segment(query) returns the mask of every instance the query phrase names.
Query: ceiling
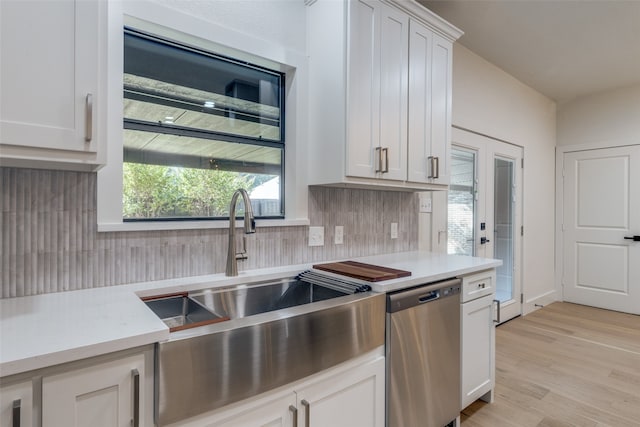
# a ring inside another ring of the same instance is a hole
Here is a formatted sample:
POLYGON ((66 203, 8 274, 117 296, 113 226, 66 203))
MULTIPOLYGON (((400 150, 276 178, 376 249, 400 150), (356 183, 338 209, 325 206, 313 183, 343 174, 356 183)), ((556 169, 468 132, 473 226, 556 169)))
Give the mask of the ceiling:
POLYGON ((559 103, 565 102, 584 95, 640 83, 640 0, 437 0, 417 0, 424 6, 466 32, 458 42, 526 84, 559 103))

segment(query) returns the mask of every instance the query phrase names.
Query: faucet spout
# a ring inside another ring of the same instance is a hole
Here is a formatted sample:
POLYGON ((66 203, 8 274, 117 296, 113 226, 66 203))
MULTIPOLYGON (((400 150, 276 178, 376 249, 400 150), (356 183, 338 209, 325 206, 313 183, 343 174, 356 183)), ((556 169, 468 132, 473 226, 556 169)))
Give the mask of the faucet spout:
POLYGON ((235 223, 237 200, 240 195, 243 200, 245 212, 244 213, 244 234, 253 234, 256 230, 255 221, 250 198, 245 189, 239 189, 234 192, 231 201, 229 211, 229 234, 228 251, 225 276, 238 276, 237 259, 243 260, 247 259, 246 250, 246 238, 243 238, 243 247, 241 252, 236 252, 235 231, 235 223))

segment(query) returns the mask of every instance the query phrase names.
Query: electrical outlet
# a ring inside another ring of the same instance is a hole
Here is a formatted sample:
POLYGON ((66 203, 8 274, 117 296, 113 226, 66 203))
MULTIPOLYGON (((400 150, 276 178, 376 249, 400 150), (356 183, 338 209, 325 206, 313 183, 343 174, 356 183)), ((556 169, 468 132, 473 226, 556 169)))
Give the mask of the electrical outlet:
POLYGON ((419 202, 420 203, 419 208, 419 212, 422 213, 431 213, 432 211, 432 201, 431 197, 420 197, 419 202))
POLYGON ((309 226, 309 246, 324 246, 324 227, 320 226, 309 226))
POLYGON ((391 236, 391 239, 397 239, 398 237, 398 223, 392 222, 391 224, 391 228, 390 232, 391 236))
POLYGON ((344 227, 342 226, 335 226, 334 240, 334 244, 339 245, 343 244, 344 236, 344 227))

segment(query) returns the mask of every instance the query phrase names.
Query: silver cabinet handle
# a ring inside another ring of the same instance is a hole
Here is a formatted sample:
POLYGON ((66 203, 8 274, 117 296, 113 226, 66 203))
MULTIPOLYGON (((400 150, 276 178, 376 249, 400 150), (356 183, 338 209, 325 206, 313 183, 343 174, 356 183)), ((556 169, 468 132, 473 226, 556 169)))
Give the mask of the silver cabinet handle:
POLYGON ((305 408, 305 427, 310 427, 310 404, 307 400, 303 399, 301 402, 301 403, 305 408))
POLYGON ((495 303, 497 303, 497 320, 494 320, 494 323, 500 323, 501 321, 500 310, 501 304, 499 300, 496 299, 492 301, 495 303))
POLYGON ((20 427, 21 425, 21 399, 18 399, 13 401, 12 410, 12 427, 20 427))
POLYGON ((93 129, 92 123, 93 125, 93 97, 91 93, 87 93, 85 101, 85 141, 89 143, 92 139, 93 129))
POLYGON ((381 147, 377 147, 376 146, 375 151, 377 155, 377 169, 374 171, 377 173, 383 172, 382 163, 382 149, 381 147))
POLYGON ((382 148, 382 153, 384 153, 385 163, 384 161, 385 166, 383 170, 380 172, 384 173, 388 173, 389 171, 389 165, 388 148, 382 148))
POLYGON ((298 410, 295 406, 291 405, 289 406, 289 410, 292 414, 292 427, 297 427, 298 425, 298 410))
POLYGON ((435 179, 439 178, 439 157, 430 156, 426 159, 428 159, 429 165, 429 171, 428 178, 435 179))
POLYGON ((140 375, 138 369, 134 369, 131 371, 133 383, 133 417, 131 421, 132 427, 139 427, 140 409, 140 375))

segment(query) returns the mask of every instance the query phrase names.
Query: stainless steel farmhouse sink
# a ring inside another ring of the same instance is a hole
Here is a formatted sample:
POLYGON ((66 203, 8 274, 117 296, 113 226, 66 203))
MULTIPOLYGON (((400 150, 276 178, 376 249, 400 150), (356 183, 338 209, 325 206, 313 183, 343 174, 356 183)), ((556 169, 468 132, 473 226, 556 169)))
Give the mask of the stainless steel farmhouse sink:
POLYGON ((226 320, 172 332, 169 340, 156 344, 155 383, 155 421, 160 426, 170 424, 245 399, 316 373, 374 349, 384 344, 385 303, 384 295, 367 292, 350 293, 346 287, 328 287, 292 278, 267 282, 245 284, 228 288, 215 288, 192 292, 185 296, 194 310, 205 309, 218 319, 226 320))

